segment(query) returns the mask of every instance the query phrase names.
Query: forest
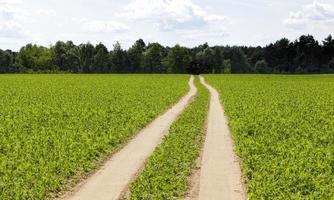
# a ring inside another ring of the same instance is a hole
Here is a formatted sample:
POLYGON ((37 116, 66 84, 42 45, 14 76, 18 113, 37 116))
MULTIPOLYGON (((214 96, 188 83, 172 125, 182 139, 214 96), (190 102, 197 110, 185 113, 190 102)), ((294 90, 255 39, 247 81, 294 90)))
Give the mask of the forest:
POLYGON ((123 50, 119 42, 113 45, 113 49, 109 50, 104 44, 100 43, 96 45, 89 43, 77 45, 70 41, 65 42, 59 41, 49 47, 40 46, 35 44, 28 44, 21 48, 19 52, 15 52, 10 50, 0 50, 0 73, 159 73, 189 73, 193 74, 220 73, 252 73, 275 74, 305 74, 334 73, 334 38, 330 35, 321 42, 317 41, 312 35, 302 35, 296 41, 291 41, 285 38, 279 40, 264 47, 259 46, 255 47, 239 46, 210 46, 206 43, 193 48, 189 48, 176 45, 173 47, 166 47, 158 43, 150 43, 146 44, 142 39, 137 40, 128 50, 123 50))

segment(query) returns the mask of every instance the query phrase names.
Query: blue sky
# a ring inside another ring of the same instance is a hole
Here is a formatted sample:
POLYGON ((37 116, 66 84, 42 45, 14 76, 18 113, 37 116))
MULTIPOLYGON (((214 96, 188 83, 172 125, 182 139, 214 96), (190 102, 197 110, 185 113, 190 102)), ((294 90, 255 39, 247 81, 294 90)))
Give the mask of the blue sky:
POLYGON ((136 39, 142 38, 147 42, 159 42, 164 45, 172 46, 178 43, 185 46, 192 47, 207 42, 211 45, 264 45, 283 37, 293 40, 302 34, 313 34, 317 39, 321 40, 330 34, 334 34, 334 0, 328 0, 204 0, 90 0, 0 0, 0 48, 17 50, 22 46, 29 42, 47 46, 53 44, 58 40, 71 40, 77 43, 83 43, 88 41, 94 44, 102 41, 109 49, 118 40, 125 49, 131 46, 136 39))

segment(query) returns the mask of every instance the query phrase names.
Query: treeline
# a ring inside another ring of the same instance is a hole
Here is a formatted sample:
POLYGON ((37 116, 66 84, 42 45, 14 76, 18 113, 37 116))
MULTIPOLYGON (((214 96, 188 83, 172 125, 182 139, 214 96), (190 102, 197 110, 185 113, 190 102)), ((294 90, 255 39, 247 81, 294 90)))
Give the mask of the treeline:
POLYGON ((14 52, 10 50, 0 50, 0 73, 57 72, 80 73, 334 73, 334 41, 331 35, 326 38, 320 43, 311 35, 303 35, 298 40, 290 41, 284 38, 264 47, 226 46, 215 46, 211 47, 206 43, 197 47, 191 48, 182 47, 179 45, 172 47, 165 47, 157 43, 151 43, 147 44, 141 39, 137 40, 128 50, 124 50, 118 42, 114 45, 112 50, 110 51, 101 43, 95 46, 89 43, 77 45, 70 41, 65 42, 59 41, 50 47, 44 47, 33 44, 29 44, 21 48, 19 52, 14 52))

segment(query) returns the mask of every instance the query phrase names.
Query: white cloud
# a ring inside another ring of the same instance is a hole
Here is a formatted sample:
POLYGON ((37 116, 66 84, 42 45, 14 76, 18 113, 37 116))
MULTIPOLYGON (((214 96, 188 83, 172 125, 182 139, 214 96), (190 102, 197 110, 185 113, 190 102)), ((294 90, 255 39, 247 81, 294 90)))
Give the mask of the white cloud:
POLYGON ((209 30, 211 31, 203 30, 195 30, 193 31, 182 31, 180 35, 181 35, 181 37, 187 40, 194 40, 203 39, 205 40, 210 39, 225 38, 229 36, 229 34, 222 30, 209 30))
POLYGON ((274 41, 280 37, 286 37, 292 40, 305 33, 310 33, 320 41, 334 30, 333 10, 334 0, 320 0, 313 3, 313 0, 215 0, 127 0, 123 1, 111 0, 83 0, 60 0, 0 0, 0 49, 9 48, 17 50, 24 45, 31 42, 46 45, 54 43, 58 40, 72 40, 77 43, 92 42, 104 42, 110 49, 117 40, 121 41, 124 48, 131 46, 136 39, 141 38, 148 42, 156 41, 169 46, 173 46, 178 43, 188 46, 195 46, 207 41, 211 44, 234 45, 263 45, 274 41), (287 18, 282 24, 282 15, 287 18))
POLYGON ((80 17, 82 18, 77 17, 73 17, 69 20, 72 20, 70 21, 76 23, 80 23, 80 24, 85 22, 88 20, 84 17, 80 17))
POLYGON ((289 18, 284 20, 283 23, 286 26, 295 29, 305 29, 307 25, 308 19, 305 17, 303 12, 299 11, 300 12, 290 13, 290 14, 289 18))
POLYGON ((22 21, 26 18, 27 14, 24 10, 21 9, 17 6, 22 2, 18 0, 0 0, 0 37, 5 39, 5 38, 13 40, 14 39, 21 39, 27 37, 29 33, 28 32, 23 26, 23 22, 22 21))
POLYGON ((308 26, 327 27, 330 25, 334 25, 334 7, 332 4, 328 4, 322 3, 317 0, 315 0, 312 4, 304 5, 300 11, 295 12, 291 12, 289 18, 285 19, 282 23, 288 27, 295 29, 304 29, 308 26))
POLYGON ((87 31, 94 33, 117 33, 124 32, 130 29, 129 28, 129 27, 124 24, 114 21, 108 21, 96 20, 94 21, 90 21, 83 23, 83 28, 87 31))
POLYGON ((9 41, 16 42, 22 40, 28 41, 32 42, 37 41, 41 34, 37 32, 30 31, 30 25, 39 21, 46 16, 56 16, 56 11, 49 9, 40 9, 36 10, 32 9, 28 9, 23 6, 23 0, 0 0, 0 38, 5 39, 9 41))
POLYGON ((304 6, 304 13, 308 15, 309 19, 319 21, 317 20, 322 21, 333 20, 334 18, 334 6, 331 4, 327 4, 321 3, 317 0, 315 0, 313 4, 308 5, 304 6))
POLYGON ((56 11, 52 9, 40 9, 35 12, 37 15, 50 16, 56 16, 56 11))
POLYGON ((16 4, 8 3, 4 1, 0 2, 0 17, 4 20, 8 21, 9 20, 13 20, 22 19, 26 14, 27 13, 23 10, 19 8, 18 8, 16 4))
POLYGON ((22 0, 0 0, 0 4, 8 4, 6 5, 11 4, 19 4, 23 2, 22 0))
POLYGON ((27 34, 28 34, 20 24, 13 22, 5 22, 0 24, 0 37, 3 38, 23 38, 27 36, 27 34))
POLYGON ((195 4, 190 0, 132 0, 126 7, 124 12, 121 16, 134 20, 141 20, 148 21, 156 25, 163 30, 169 30, 186 29, 195 27, 197 28, 217 22, 223 22, 227 18, 219 15, 210 14, 205 10, 199 6, 195 4))

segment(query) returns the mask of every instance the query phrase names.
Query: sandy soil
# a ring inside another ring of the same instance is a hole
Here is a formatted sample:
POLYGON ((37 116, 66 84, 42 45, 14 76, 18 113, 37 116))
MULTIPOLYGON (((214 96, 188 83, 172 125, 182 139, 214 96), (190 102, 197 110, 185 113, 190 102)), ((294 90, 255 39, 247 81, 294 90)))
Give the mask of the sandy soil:
POLYGON ((199 179, 200 186, 199 189, 199 195, 198 199, 203 200, 245 200, 247 197, 242 179, 242 175, 238 159, 234 152, 234 144, 229 129, 227 119, 224 113, 223 107, 220 103, 217 91, 206 83, 203 77, 201 77, 201 82, 209 91, 211 95, 210 105, 208 119, 206 140, 204 146, 201 165, 201 171, 199 179))
POLYGON ((110 200, 119 199, 122 195, 122 194, 128 190, 128 186, 142 167, 145 161, 150 155, 168 132, 171 125, 177 118, 179 114, 183 111, 197 92, 197 90, 193 83, 194 77, 191 77, 189 83, 190 89, 187 95, 183 97, 180 101, 165 113, 157 118, 149 125, 138 133, 126 146, 114 155, 113 155, 111 159, 105 163, 102 168, 95 173, 82 183, 77 186, 72 192, 70 192, 60 199, 67 200, 110 200))

